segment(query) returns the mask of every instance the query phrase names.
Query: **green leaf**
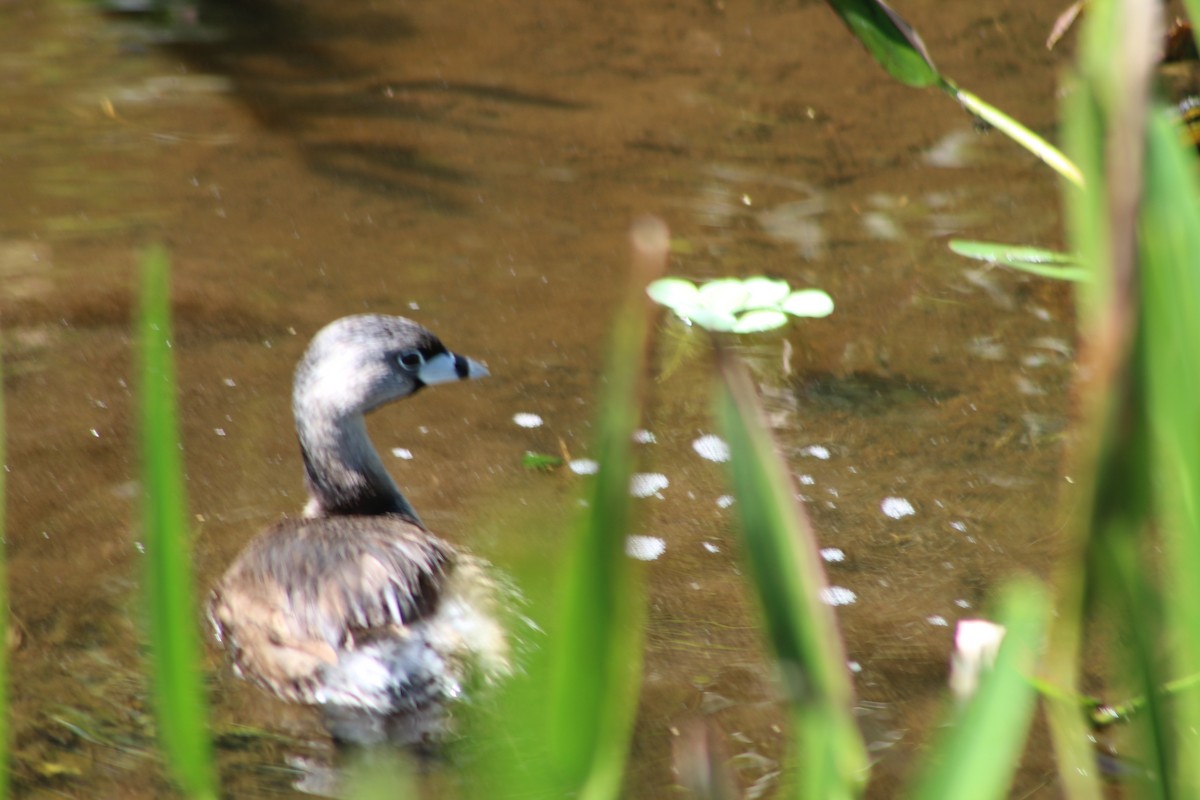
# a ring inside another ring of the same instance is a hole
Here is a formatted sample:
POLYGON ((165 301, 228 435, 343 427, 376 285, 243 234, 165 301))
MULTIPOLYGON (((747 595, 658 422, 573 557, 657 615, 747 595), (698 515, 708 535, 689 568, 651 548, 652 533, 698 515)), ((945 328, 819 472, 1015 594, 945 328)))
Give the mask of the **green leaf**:
POLYGON ((693 323, 707 330, 717 332, 732 332, 737 324, 737 319, 732 312, 724 311, 717 311, 702 306, 692 309, 687 318, 693 323))
POLYGON ((658 220, 647 219, 636 222, 632 234, 634 267, 612 336, 595 451, 599 469, 591 484, 586 512, 575 534, 558 604, 561 615, 553 632, 549 690, 544 702, 550 718, 547 739, 549 781, 558 787, 550 792, 532 792, 531 796, 571 796, 586 800, 609 800, 619 795, 628 753, 640 681, 644 611, 642 565, 625 555, 625 538, 631 526, 632 503, 628 489, 632 472, 631 438, 640 420, 646 350, 650 333, 648 310, 640 288, 664 271, 669 245, 667 227, 658 220))
POLYGON ((829 5, 883 68, 895 79, 911 87, 942 86, 945 82, 935 67, 921 38, 907 22, 880 0, 827 0, 829 5))
POLYGON ((758 333, 776 329, 787 324, 788 316, 779 311, 768 309, 760 309, 747 312, 738 317, 731 331, 738 334, 758 333))
POLYGON ((822 318, 831 314, 834 309, 834 303, 831 297, 823 291, 816 289, 805 289, 791 293, 780 305, 781 310, 791 315, 799 317, 822 318))
POLYGON ((958 87, 948 78, 938 72, 921 38, 909 24, 881 0, 826 0, 866 48, 893 78, 911 87, 938 86, 957 99, 962 106, 1018 143, 1078 186, 1082 186, 1083 179, 1079 169, 1054 146, 1015 120, 971 93, 958 87))
POLYGON ((1072 281, 1090 280, 1090 273, 1080 265, 1078 258, 1071 254, 1026 246, 962 240, 950 240, 949 248, 958 255, 992 264, 1007 266, 1040 276, 1072 281))
MULTIPOLYGON (((1170 627, 1172 675, 1185 676, 1200 672, 1200 588, 1195 577, 1200 571, 1200 433, 1200 280, 1197 265, 1200 254, 1200 186, 1196 154, 1181 144, 1175 119, 1167 109, 1157 109, 1149 123, 1138 241, 1142 264, 1142 314, 1144 378, 1147 422, 1150 431, 1155 514, 1159 521, 1168 589, 1161 598, 1170 627)), ((1200 779, 1200 742, 1192 732, 1175 730, 1173 762, 1180 766, 1175 780, 1187 795, 1200 779)), ((1178 724, 1193 725, 1200 719, 1200 692, 1182 692, 1173 700, 1178 724)))
POLYGON ((766 626, 767 636, 777 660, 786 695, 790 701, 796 742, 798 797, 844 800, 858 796, 866 776, 866 753, 854 717, 852 687, 833 611, 820 597, 826 586, 821 559, 810 523, 798 501, 787 470, 771 440, 755 391, 744 369, 726 347, 718 349, 718 362, 721 379, 717 388, 717 414, 730 449, 729 471, 741 526, 743 547, 766 626))
POLYGON ((761 277, 751 277, 742 282, 747 294, 744 305, 746 309, 776 308, 781 301, 788 296, 790 289, 787 281, 761 277))
POLYGON ((982 100, 972 93, 957 87, 952 87, 948 90, 966 109, 1019 144, 1064 177, 1082 188, 1084 181, 1082 174, 1076 165, 1058 149, 1026 127, 998 109, 982 100))
POLYGON ((733 314, 745 308, 747 300, 750 294, 744 282, 738 279, 729 278, 711 281, 700 287, 698 303, 700 307, 714 314, 733 314))
POLYGON ((656 280, 648 285, 646 290, 649 297, 659 304, 678 312, 682 309, 690 309, 699 303, 699 290, 693 282, 679 278, 669 277, 656 280))
POLYGON ((158 730, 171 772, 185 793, 192 798, 213 798, 217 795, 202 679, 199 664, 201 650, 196 626, 197 616, 193 601, 194 582, 191 574, 175 395, 176 385, 171 344, 167 254, 161 247, 151 248, 142 258, 142 288, 139 337, 141 346, 140 429, 145 581, 144 601, 148 615, 158 730))

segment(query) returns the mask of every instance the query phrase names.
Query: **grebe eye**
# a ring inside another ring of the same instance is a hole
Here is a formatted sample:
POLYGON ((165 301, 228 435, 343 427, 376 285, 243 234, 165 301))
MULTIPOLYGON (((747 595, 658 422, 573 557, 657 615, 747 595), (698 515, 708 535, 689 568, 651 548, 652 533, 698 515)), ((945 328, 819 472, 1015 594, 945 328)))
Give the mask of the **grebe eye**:
POLYGON ((400 353, 397 357, 398 363, 405 369, 411 371, 417 371, 425 362, 424 356, 418 350, 407 350, 400 353))

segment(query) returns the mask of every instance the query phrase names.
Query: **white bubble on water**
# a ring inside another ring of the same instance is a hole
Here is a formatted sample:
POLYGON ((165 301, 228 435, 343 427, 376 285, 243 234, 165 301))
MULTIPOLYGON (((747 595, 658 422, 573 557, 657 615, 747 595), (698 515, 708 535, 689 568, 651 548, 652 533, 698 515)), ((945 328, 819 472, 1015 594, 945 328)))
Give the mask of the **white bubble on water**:
POLYGON ((652 561, 658 559, 665 551, 666 546, 664 540, 658 537, 639 535, 631 535, 626 538, 625 549, 626 554, 635 559, 645 561, 652 561))
POLYGON ((855 603, 857 599, 857 594, 848 588, 837 586, 830 586, 820 590, 820 597, 827 605, 836 606, 849 605, 855 603))
POLYGON ((827 562, 834 563, 845 561, 845 553, 841 548, 833 547, 820 549, 820 556, 827 562))
POLYGON ((598 473, 599 464, 595 460, 582 458, 571 460, 568 464, 569 469, 576 474, 581 475, 590 475, 598 473))
POLYGON ((894 519, 900 519, 915 514, 915 511, 912 505, 907 499, 896 497, 887 497, 881 503, 881 510, 885 516, 894 519))
POLYGON ((630 487, 630 492, 634 497, 643 498, 654 496, 660 496, 660 491, 669 487, 669 479, 661 473, 638 473, 632 476, 630 487))
POLYGON ((730 460, 730 450, 728 444, 718 436, 711 434, 707 434, 693 441, 692 446, 693 450, 704 459, 720 463, 730 460))

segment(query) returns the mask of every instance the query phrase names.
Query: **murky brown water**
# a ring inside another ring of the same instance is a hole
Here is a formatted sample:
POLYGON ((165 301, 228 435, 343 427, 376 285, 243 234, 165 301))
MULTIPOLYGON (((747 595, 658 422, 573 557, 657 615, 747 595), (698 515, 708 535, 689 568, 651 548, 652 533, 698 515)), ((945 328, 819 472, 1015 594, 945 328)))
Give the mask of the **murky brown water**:
MULTIPOLYGON (((1057 187, 1049 172, 998 135, 980 136, 946 98, 893 85, 851 40, 824 3, 231 2, 191 44, 154 45, 152 28, 73 0, 0 1, 0 272, 9 416, 9 553, 14 613, 23 636, 13 655, 17 791, 26 796, 156 796, 169 792, 151 748, 137 615, 139 546, 130 390, 131 320, 137 248, 161 240, 172 252, 188 488, 197 527, 197 576, 205 587, 258 528, 303 504, 301 476, 287 405, 291 370, 309 335, 332 317, 364 310, 410 314, 492 368, 489 381, 434 392, 377 415, 371 427, 383 452, 406 447, 414 456, 388 463, 429 524, 499 563, 559 545, 578 484, 570 474, 526 473, 519 461, 526 450, 586 456, 605 333, 634 215, 661 214, 681 242, 672 271, 692 278, 766 273, 831 292, 837 313, 745 344, 824 545, 845 555, 828 565, 831 581, 857 597, 839 609, 876 764, 871 796, 892 797, 939 712, 954 621, 974 614, 1005 575, 1044 571, 1051 557, 1073 331, 1064 286, 973 266, 946 251, 946 234, 1057 245, 1057 187), (895 519, 883 513, 887 497, 908 501, 914 513, 895 519), (520 411, 542 416, 540 429, 513 424, 520 411)), ((675 796, 669 753, 677 733, 699 718, 716 727, 744 785, 771 793, 783 753, 770 676, 741 574, 719 466, 699 458, 691 444, 712 431, 703 362, 683 361, 656 383, 641 468, 668 477, 634 532, 663 538, 667 549, 652 566, 647 666, 629 796, 675 796)), ((1037 0, 968 4, 908 0, 902 5, 947 74, 1039 130, 1052 131, 1057 60, 1040 47, 1057 8, 1037 0)), ((314 716, 280 705, 217 670, 212 690, 225 781, 232 797, 289 792, 296 757, 329 758, 314 716)), ((1047 763, 1030 758, 1013 796, 1055 796, 1047 763)), ((664 324, 664 354, 687 332, 664 324)))

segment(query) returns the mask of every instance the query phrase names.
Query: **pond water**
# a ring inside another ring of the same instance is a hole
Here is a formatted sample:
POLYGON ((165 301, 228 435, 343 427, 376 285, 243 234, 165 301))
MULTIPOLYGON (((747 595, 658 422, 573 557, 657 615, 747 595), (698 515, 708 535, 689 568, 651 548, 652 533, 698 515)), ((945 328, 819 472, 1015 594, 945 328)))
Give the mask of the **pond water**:
MULTIPOLYGON (((836 313, 741 342, 827 557, 874 767, 871 797, 894 797, 941 710, 954 622, 980 614, 993 588, 1015 573, 1045 574, 1053 555, 1074 342, 1067 287, 960 260, 945 247, 950 235, 1059 246, 1057 186, 1052 173, 998 134, 984 134, 945 96, 892 84, 822 2, 561 3, 265 0, 223 3, 172 33, 78 0, 1 1, 0 298, 8 408, 9 519, 16 792, 29 797, 155 797, 170 792, 152 748, 137 597, 140 560, 131 364, 137 251, 162 241, 172 256, 181 411, 197 578, 203 592, 255 531, 303 505, 302 475, 288 408, 291 372, 310 335, 332 318, 366 310, 412 316, 491 369, 491 379, 434 391, 373 416, 371 430, 393 473, 430 526, 500 564, 561 548, 582 479, 568 470, 532 473, 521 466, 526 451, 587 457, 606 334, 627 260, 626 228, 638 214, 661 215, 676 237, 671 273, 695 279, 766 274, 831 293, 836 313)), ((652 474, 635 531, 651 562, 647 655, 628 797, 675 796, 671 746, 696 720, 708 721, 750 795, 774 792, 784 748, 776 693, 740 564, 721 465, 711 460, 708 372, 684 326, 665 319, 638 470, 652 474)), ((1066 55, 1042 48, 1058 5, 1026 0, 978 4, 907 0, 901 6, 947 74, 1039 131, 1053 134, 1057 77, 1066 55)), ((316 716, 281 704, 232 678, 213 648, 211 694, 224 782, 231 796, 297 795, 298 765, 330 758, 316 716)), ((1037 733, 1013 796, 1056 796, 1043 734, 1037 733)))

